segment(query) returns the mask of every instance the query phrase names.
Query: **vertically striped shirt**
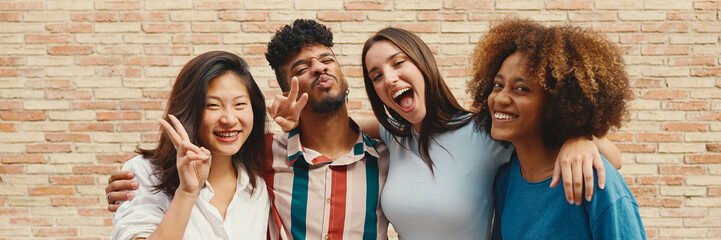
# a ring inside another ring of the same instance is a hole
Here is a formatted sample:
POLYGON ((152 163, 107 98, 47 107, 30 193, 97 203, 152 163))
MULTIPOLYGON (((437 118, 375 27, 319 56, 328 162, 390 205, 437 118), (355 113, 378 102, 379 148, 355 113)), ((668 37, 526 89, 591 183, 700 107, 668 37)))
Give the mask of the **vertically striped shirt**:
POLYGON ((291 239, 295 240, 312 239, 387 239, 388 222, 381 209, 379 199, 387 175, 388 163, 388 153, 385 145, 380 141, 372 139, 358 129, 359 134, 351 152, 333 160, 311 149, 305 148, 301 145, 299 128, 287 133, 279 135, 266 134, 269 160, 272 164, 272 171, 265 178, 273 205, 269 234, 269 239, 291 239))

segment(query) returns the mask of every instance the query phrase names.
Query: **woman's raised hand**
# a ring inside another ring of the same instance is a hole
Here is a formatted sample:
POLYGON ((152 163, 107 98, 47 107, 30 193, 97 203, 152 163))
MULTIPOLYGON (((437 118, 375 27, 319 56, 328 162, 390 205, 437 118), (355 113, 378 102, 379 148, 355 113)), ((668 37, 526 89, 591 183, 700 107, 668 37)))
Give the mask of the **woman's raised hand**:
POLYGON ((172 115, 168 115, 173 125, 162 119, 159 119, 159 122, 173 143, 176 149, 176 165, 180 179, 180 183, 177 191, 181 191, 194 197, 197 197, 201 188, 207 179, 209 174, 211 161, 211 152, 203 147, 199 147, 192 144, 186 131, 178 119, 172 115))

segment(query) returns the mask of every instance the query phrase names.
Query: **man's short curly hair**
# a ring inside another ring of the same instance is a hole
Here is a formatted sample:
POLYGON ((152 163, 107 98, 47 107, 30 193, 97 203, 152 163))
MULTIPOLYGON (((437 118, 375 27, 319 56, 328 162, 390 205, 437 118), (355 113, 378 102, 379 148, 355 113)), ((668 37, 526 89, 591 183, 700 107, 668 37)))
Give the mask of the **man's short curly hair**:
POLYGON ((287 58, 301 50, 304 46, 309 45, 321 44, 329 48, 333 47, 333 34, 329 28, 313 20, 305 19, 298 19, 289 25, 285 25, 282 29, 278 30, 267 46, 267 52, 265 56, 271 67, 275 71, 276 79, 281 87, 282 91, 289 91, 290 84, 285 75, 281 70, 282 66, 287 63, 287 58))
POLYGON ((579 136, 592 137, 602 137, 613 127, 619 128, 627 118, 628 112, 625 105, 630 97, 629 83, 623 61, 616 47, 602 36, 587 29, 569 26, 561 26, 545 27, 530 20, 511 19, 504 21, 490 30, 481 40, 475 48, 472 57, 474 75, 468 86, 468 92, 473 98, 472 108, 478 113, 476 126, 490 132, 491 116, 488 106, 488 97, 492 91, 494 78, 506 58, 515 52, 521 53, 524 58, 522 69, 525 75, 538 79, 540 84, 546 90, 547 98, 542 122, 544 146, 551 148, 560 147, 566 139, 579 136))

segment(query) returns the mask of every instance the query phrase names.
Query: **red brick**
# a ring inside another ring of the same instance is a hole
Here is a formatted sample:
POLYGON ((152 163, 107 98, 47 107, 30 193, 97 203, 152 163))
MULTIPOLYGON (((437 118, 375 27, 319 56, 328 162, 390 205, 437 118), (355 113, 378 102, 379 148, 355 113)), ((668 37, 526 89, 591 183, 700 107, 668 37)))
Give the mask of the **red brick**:
POLYGON ((716 61, 716 57, 710 56, 693 56, 689 57, 679 57, 673 58, 671 66, 681 66, 702 65, 711 66, 715 65, 716 61))
POLYGON ((683 183, 683 178, 680 176, 638 176, 637 179, 637 183, 643 185, 682 185, 683 183))
POLYGON ((45 7, 42 1, 21 1, 17 2, 7 1, 3 1, 1 2, 0 3, 0 10, 3 11, 15 11, 36 10, 41 10, 45 7))
POLYGON ((667 110, 676 110, 695 111, 699 111, 708 110, 708 102, 706 101, 671 101, 673 102, 668 102, 664 104, 664 109, 667 110))
POLYGON ((25 37, 25 42, 28 43, 69 43, 72 38, 73 37, 69 34, 26 34, 25 37))
POLYGON ((468 20, 473 21, 500 21, 504 19, 516 17, 520 16, 517 14, 519 13, 512 12, 502 13, 496 12, 492 13, 486 12, 477 12, 473 13, 470 13, 469 18, 468 20))
POLYGON ((59 133, 47 133, 46 132, 45 137, 48 142, 90 142, 91 139, 89 134, 81 134, 59 133))
POLYGON ((721 196, 721 187, 709 187, 708 190, 708 196, 711 197, 717 197, 721 196))
POLYGON ((691 71, 691 75, 694 76, 698 77, 713 76, 721 76, 721 67, 706 67, 704 68, 692 68, 691 71))
POLYGON ((266 45, 248 45, 243 47, 243 54, 263 54, 267 52, 267 48, 266 45))
POLYGON ((110 174, 114 171, 115 171, 119 170, 117 166, 97 165, 84 166, 80 165, 75 165, 77 166, 73 166, 73 173, 76 174, 110 174))
POLYGON ((704 22, 704 23, 696 25, 694 28, 695 31, 699 33, 710 33, 721 32, 721 24, 717 23, 704 22))
POLYGON ((268 22, 260 23, 253 23, 245 22, 240 26, 242 26, 242 30, 245 32, 266 32, 270 33, 274 32, 287 24, 283 23, 266 23, 268 22))
POLYGON ((578 1, 558 0, 553 0, 548 3, 547 8, 547 9, 552 10, 588 10, 592 9, 593 3, 592 1, 578 1))
POLYGON ((385 8, 389 3, 390 2, 382 1, 351 1, 349 2, 345 2, 344 6, 346 10, 381 10, 385 8))
POLYGON ((221 20, 228 21, 239 21, 243 22, 258 21, 266 21, 267 19, 267 14, 264 12, 250 12, 242 11, 238 12, 234 11, 225 11, 219 13, 219 17, 221 20))
POLYGON ((637 32, 639 29, 639 24, 635 23, 598 23, 594 25, 593 30, 597 32, 637 32))
POLYGON ((0 123, 0 132, 17 132, 19 128, 19 124, 13 123, 0 123))
POLYGON ((122 1, 110 0, 106 0, 104 1, 100 1, 96 2, 95 7, 96 10, 112 10, 116 11, 121 10, 141 10, 142 8, 142 1, 122 1))
POLYGON ((681 45, 675 46, 655 46, 651 45, 653 46, 642 46, 641 49, 641 54, 644 55, 688 55, 690 52, 690 46, 681 45))
POLYGON ((621 152, 634 153, 651 153, 656 152, 656 145, 654 144, 631 144, 617 143, 616 145, 621 152))
POLYGON ((33 144, 27 145, 26 150, 26 152, 31 153, 50 153, 63 152, 67 153, 72 151, 72 146, 69 144, 55 144, 41 143, 39 144, 33 144))
POLYGON ((14 155, 9 155, 11 154, 2 156, 2 163, 5 164, 39 164, 37 163, 43 164, 48 162, 49 161, 45 160, 43 155, 32 154, 14 155))
POLYGON ((72 13, 71 15, 71 19, 72 21, 81 22, 116 22, 119 20, 118 13, 114 12, 98 12, 94 13, 72 13))
POLYGON ((721 152, 721 144, 717 143, 711 143, 713 144, 708 144, 706 145, 707 151, 712 152, 721 152))
POLYGON ((160 138, 160 134, 154 133, 145 133, 141 135, 141 141, 143 142, 154 143, 158 142, 160 138))
POLYGON ((95 183, 95 178, 91 176, 50 176, 49 179, 50 183, 54 185, 94 185, 95 183))
MULTIPOLYGON (((24 172, 24 166, 10 165, 0 165, 0 174, 23 174, 24 172)), ((2 215, 1 210, 0 211, 0 215, 2 215)))
POLYGON ((83 216, 107 216, 111 217, 112 215, 111 211, 110 213, 106 208, 98 208, 94 209, 80 208, 82 209, 78 209, 78 215, 83 216))
POLYGON ((266 61, 265 57, 249 57, 248 56, 244 57, 244 59, 249 66, 267 66, 268 64, 267 59, 266 61))
POLYGON ((76 132, 81 131, 106 131, 108 132, 113 131, 113 125, 110 123, 70 123, 69 126, 70 131, 76 132))
MULTIPOLYGON (((619 36, 619 43, 626 44, 665 44, 668 40, 668 36, 661 34, 654 34, 647 33, 643 34, 624 34, 619 36)), ((611 15, 610 18, 606 19, 608 21, 612 21, 616 19, 615 14, 611 15)), ((652 45, 650 46, 667 47, 664 45, 652 45)))
POLYGON ((24 59, 23 57, 3 56, 1 57, 0 58, 0 66, 16 66, 23 65, 24 63, 24 59))
POLYGON ((163 110, 163 105, 164 101, 125 101, 121 102, 121 109, 134 109, 153 110, 163 110))
POLYGON ((18 72, 17 69, 13 68, 11 69, 0 69, 0 77, 16 77, 18 76, 18 72))
POLYGON ((29 195, 33 196, 42 195, 74 195, 75 193, 74 188, 72 187, 65 187, 49 186, 45 186, 43 187, 39 187, 29 188, 29 195))
POLYGON ((335 22, 360 21, 362 21, 366 19, 366 17, 365 13, 361 12, 318 12, 317 14, 317 18, 322 21, 335 22))
POLYGON ((51 218, 11 218, 10 220, 10 224, 12 225, 33 226, 52 226, 53 224, 53 219, 51 218))
POLYGON ((149 131, 160 130, 160 125, 156 122, 151 122, 149 123, 118 123, 116 124, 117 128, 117 131, 122 132, 132 132, 143 131, 141 132, 149 131))
POLYGON ((642 93, 642 98, 647 99, 680 99, 687 98, 688 96, 688 91, 686 90, 650 90, 642 93))
POLYGON ((75 228, 66 228, 56 227, 52 227, 50 228, 32 228, 32 230, 33 236, 38 237, 47 237, 72 236, 77 236, 79 231, 75 228))
POLYGON ((22 17, 21 13, 15 12, 2 12, 4 13, 0 13, 0 22, 17 22, 21 21, 22 17))
POLYGON ((659 166, 659 173, 662 175, 704 175, 706 172, 706 167, 696 166, 675 166, 667 165, 665 166, 659 166))
POLYGON ((168 99, 169 95, 169 91, 167 90, 143 90, 143 97, 151 99, 168 99))
POLYGON ((236 9, 241 9, 242 7, 242 1, 203 1, 201 2, 196 2, 194 8, 196 9, 215 10, 236 9))
POLYGON ((20 76, 32 78, 37 77, 45 77, 46 75, 45 70, 42 68, 18 68, 17 71, 18 75, 20 76))
POLYGON ((0 216, 4 216, 2 215, 9 216, 18 216, 29 215, 29 209, 25 208, 18 208, 12 207, 14 208, 0 208, 0 216))
POLYGON ((688 112, 687 115, 687 119, 691 120, 700 121, 717 121, 721 120, 721 112, 688 112))
POLYGON ((713 155, 710 154, 706 155, 687 155, 686 160, 685 158, 685 163, 694 164, 704 164, 721 163, 721 155, 713 155))
POLYGON ((64 206, 89 206, 98 204, 98 198, 88 198, 68 197, 53 197, 55 198, 51 198, 51 205, 55 207, 64 206))
POLYGON ((19 109, 23 108, 23 105, 21 101, 0 101, 0 110, 10 110, 19 109))
POLYGON ((118 67, 112 66, 114 67, 107 67, 97 68, 97 75, 103 77, 140 77, 142 70, 140 69, 134 68, 118 67))
POLYGON ((146 54, 151 55, 188 55, 192 54, 192 50, 191 47, 187 46, 146 46, 145 49, 146 54))
POLYGON ((89 90, 46 90, 45 93, 46 99, 67 99, 74 100, 79 99, 88 100, 92 98, 92 92, 89 90))
POLYGON ((98 122, 99 121, 121 120, 140 120, 142 117, 142 113, 137 111, 124 111, 120 112, 97 112, 96 114, 98 122))
POLYGON ((120 17, 121 21, 130 21, 128 22, 137 21, 167 21, 168 19, 168 13, 166 12, 148 12, 144 13, 134 12, 121 12, 120 17))
POLYGON ((142 26, 143 31, 147 33, 162 33, 183 32, 187 32, 189 28, 188 24, 176 23, 167 24, 169 23, 143 23, 142 26))
POLYGON ((90 109, 97 110, 103 109, 101 110, 109 110, 116 109, 118 106, 117 102, 104 102, 95 101, 91 102, 73 102, 73 109, 76 110, 86 110, 90 109))
POLYGON ((125 64, 127 65, 158 66, 169 66, 170 64, 170 58, 168 57, 126 57, 125 60, 125 64))
POLYGON ((634 197, 647 196, 654 196, 658 195, 658 189, 657 187, 639 186, 633 186, 628 188, 633 192, 634 197))
POLYGON ((608 133, 605 137, 611 141, 618 142, 628 142, 633 141, 633 138, 634 134, 632 133, 626 133, 614 132, 612 133, 608 133))
POLYGON ((687 208, 677 209, 661 209, 660 211, 660 215, 664 217, 703 217, 707 216, 707 209, 703 208, 691 208, 685 207, 687 208))
POLYGON ((445 75, 449 77, 462 77, 469 76, 472 74, 472 70, 467 68, 447 68, 445 71, 445 75))
POLYGON ((57 24, 48 24, 46 25, 46 29, 50 31, 52 33, 59 33, 63 32, 72 33, 88 33, 92 32, 92 24, 84 23, 59 23, 57 24))
POLYGON ((4 112, 0 112, 0 118, 7 121, 41 121, 46 119, 48 114, 44 111, 2 111, 4 112))
POLYGON ((687 12, 683 11, 681 12, 671 12, 667 13, 668 17, 668 20, 694 21, 703 20, 715 20, 717 15, 713 12, 700 12, 702 11, 694 12, 687 12))
POLYGON ((47 52, 51 55, 86 55, 91 54, 94 52, 92 46, 75 46, 63 45, 61 46, 49 46, 47 52))
POLYGON ((187 34, 182 34, 184 35, 180 35, 174 36, 172 42, 175 43, 184 43, 207 44, 218 44, 220 40, 220 39, 219 35, 213 34, 193 34, 195 35, 187 34))
POLYGON ((701 9, 717 10, 721 10, 721 1, 695 1, 694 4, 694 8, 696 9, 703 10, 701 9))
POLYGON ((638 133, 637 136, 637 141, 642 142, 680 142, 682 139, 683 134, 669 133, 638 133))
POLYGON ((641 26, 642 32, 672 32, 681 33, 688 32, 688 28, 689 28, 688 24, 683 22, 666 22, 662 23, 650 23, 644 24, 641 26))
POLYGON ((456 11, 458 12, 449 13, 427 12, 421 12, 417 13, 417 16, 418 20, 423 21, 461 21, 465 20, 465 12, 461 11, 456 11))
POLYGON ((123 163, 131 158, 135 156, 136 155, 120 154, 113 154, 101 155, 99 154, 95 156, 98 162, 99 163, 104 164, 123 163))
POLYGON ((121 64, 121 59, 118 57, 110 57, 90 56, 86 56, 88 57, 84 57, 78 58, 78 63, 81 65, 117 65, 121 64))
POLYGON ((667 123, 662 125, 662 129, 665 131, 673 131, 694 132, 704 132, 709 130, 709 124, 705 123, 667 123))
POLYGON ((639 206, 642 207, 672 207, 676 208, 680 207, 682 202, 680 199, 668 198, 645 197, 644 197, 637 197, 636 199, 639 206))

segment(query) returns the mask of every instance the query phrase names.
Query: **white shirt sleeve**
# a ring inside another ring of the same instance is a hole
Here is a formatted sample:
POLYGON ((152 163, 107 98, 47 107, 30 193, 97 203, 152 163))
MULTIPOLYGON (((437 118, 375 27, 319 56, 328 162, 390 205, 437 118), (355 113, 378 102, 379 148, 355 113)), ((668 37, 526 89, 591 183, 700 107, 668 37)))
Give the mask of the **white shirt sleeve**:
POLYGON ((134 199, 124 202, 121 205, 113 216, 113 223, 114 227, 111 236, 111 240, 119 239, 123 240, 141 238, 147 238, 150 234, 156 230, 164 215, 170 203, 170 197, 161 192, 154 191, 154 187, 159 181, 153 174, 153 167, 149 161, 141 156, 137 156, 127 161, 126 161, 122 169, 134 172, 136 177, 133 179, 139 183, 138 189, 133 191, 136 194, 134 199))

